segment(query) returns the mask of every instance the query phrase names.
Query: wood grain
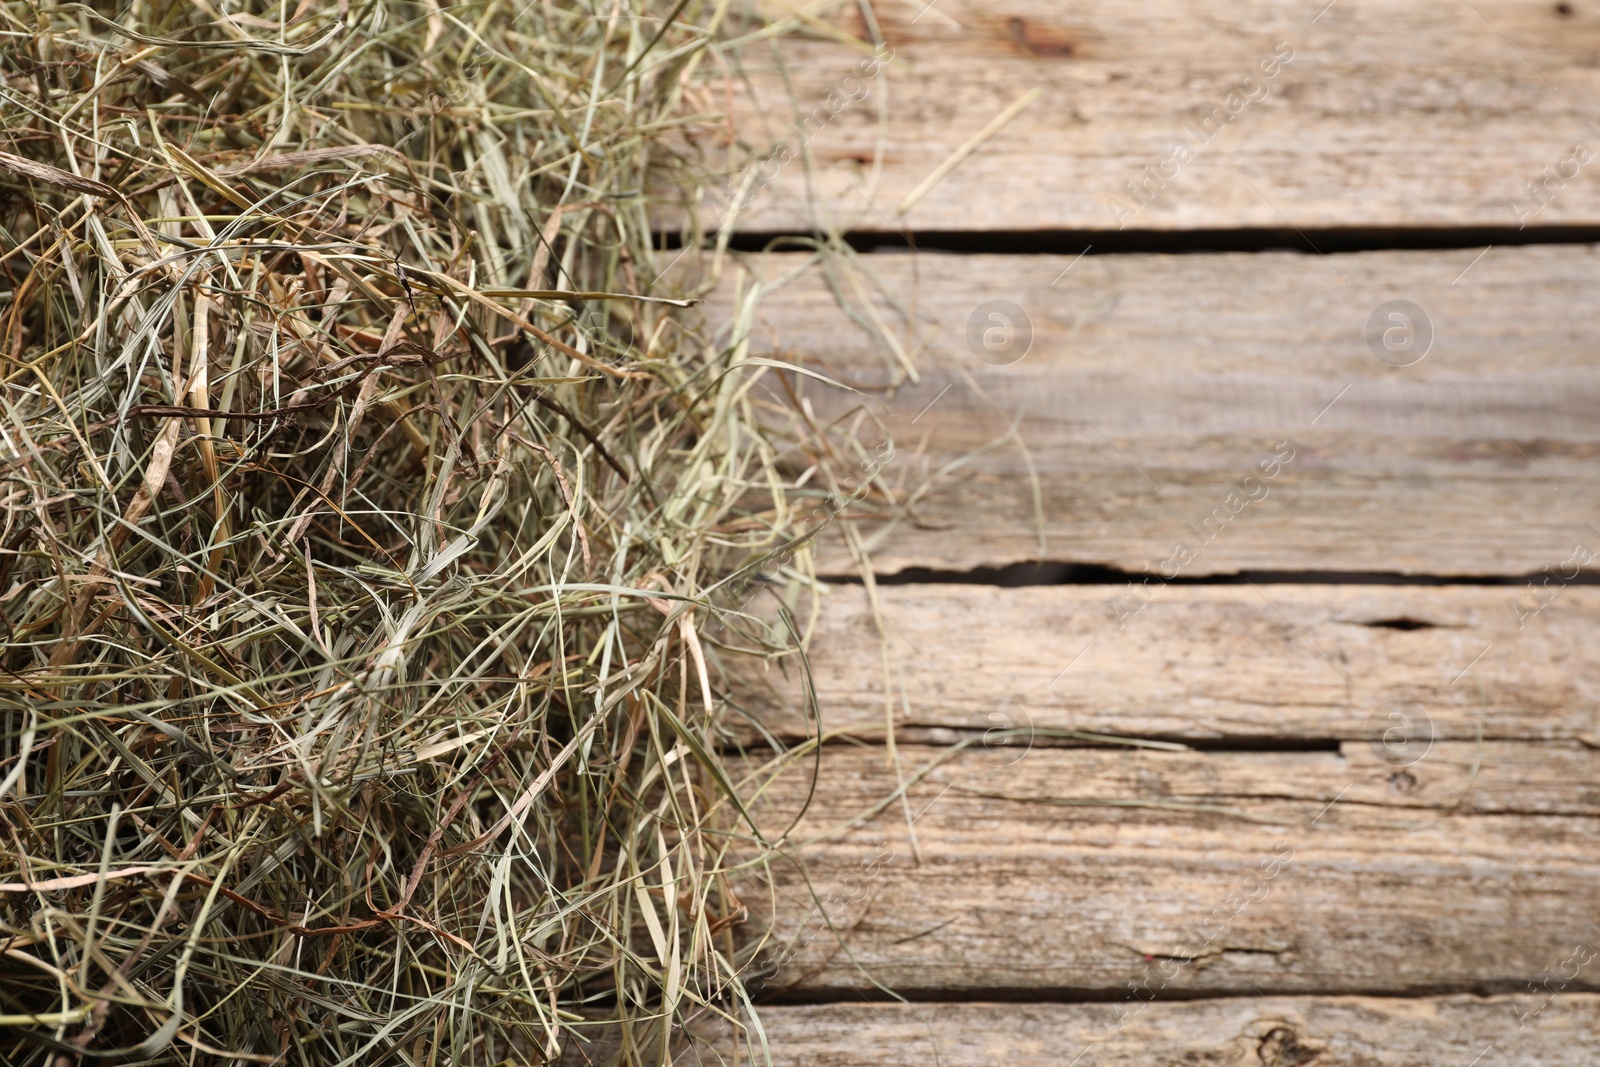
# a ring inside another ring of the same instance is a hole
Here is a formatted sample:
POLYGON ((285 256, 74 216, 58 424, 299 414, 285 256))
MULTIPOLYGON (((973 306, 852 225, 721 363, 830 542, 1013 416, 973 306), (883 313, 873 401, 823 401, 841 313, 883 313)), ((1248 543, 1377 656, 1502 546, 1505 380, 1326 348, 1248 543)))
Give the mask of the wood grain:
MULTIPOLYGON (((903 746, 898 773, 886 767, 883 750, 828 748, 815 790, 800 770, 780 776, 759 803, 759 819, 776 829, 805 809, 792 849, 810 882, 787 862, 771 869, 775 908, 755 884, 744 893, 755 931, 777 916, 758 965, 777 965, 766 995, 832 999, 887 988, 921 999, 1094 999, 1140 987, 1157 998, 1296 993, 1410 995, 1521 990, 1569 957, 1575 945, 1600 945, 1591 905, 1600 886, 1595 817, 1497 814, 1452 798, 1448 767, 1435 780, 1426 760, 1405 769, 1417 781, 1443 783, 1438 807, 1420 807, 1392 768, 1340 767, 1338 755, 1106 753, 1036 748, 1010 763, 1009 754, 968 750, 940 762, 937 750, 903 746), (904 778, 906 801, 867 816, 904 778)), ((1600 989, 1593 960, 1569 977, 1568 991, 1600 989)), ((1546 787, 1558 789, 1569 767, 1550 767, 1546 787)), ((1583 780, 1594 782, 1591 754, 1583 780)))
MULTIPOLYGON (((832 586, 822 601, 807 653, 825 730, 881 741, 892 714, 897 733, 912 738, 939 728, 948 737, 1012 728, 1036 733, 1041 744, 1056 729, 1213 743, 1287 741, 1381 742, 1395 711, 1417 719, 1416 736, 1446 741, 1505 740, 1581 741, 1600 747, 1600 671, 1590 650, 1600 622, 1600 589, 1578 586, 1562 588, 1537 615, 1518 615, 1535 602, 1524 587, 1268 585, 1168 586, 1137 594, 1125 586, 1042 586, 1015 588, 955 585, 880 586, 875 608, 859 586, 832 586)), ((813 734, 796 664, 780 660, 771 666, 733 660, 739 705, 773 732, 790 738, 813 734)))
MULTIPOLYGON (((824 746, 817 783, 798 765, 764 791, 754 810, 770 832, 801 818, 783 862, 743 882, 745 949, 774 970, 762 1019, 775 1063, 1557 1064, 1587 1062, 1599 1015, 1600 686, 1587 653, 1600 616, 1600 591, 1557 577, 1526 586, 1258 585, 830 586, 808 640, 824 730, 866 744, 824 746), (1114 734, 1199 748, 1119 748, 1095 737, 1114 734), (886 988, 927 1003, 879 1004, 886 988)), ((866 399, 792 380, 819 425, 864 405, 887 426, 897 451, 875 493, 847 512, 873 571, 960 570, 1041 561, 1187 578, 1247 571, 1483 578, 1577 572, 1600 559, 1600 371, 1593 362, 1596 248, 1572 245, 1437 252, 1154 256, 763 255, 743 261, 768 287, 742 352, 788 360, 861 389, 866 399), (1420 360, 1371 348, 1390 300, 1416 303, 1433 342, 1420 360)), ((1115 4, 919 3, 806 8, 801 34, 739 50, 727 91, 735 144, 695 146, 735 170, 781 141, 806 151, 761 181, 735 218, 714 191, 701 218, 748 232, 879 232, 1299 230, 1597 225, 1600 12, 1578 5, 1487 3, 1115 4), (839 35, 887 41, 895 56, 854 101, 844 78, 863 56, 839 35), (1032 101, 975 144, 977 133, 1020 99, 1032 101), (1253 75, 1260 99, 1228 101, 1253 75), (1160 175, 1181 140, 1193 153, 1160 175)), ((733 667, 737 707, 781 738, 812 734, 794 677, 733 667)), ((818 569, 844 575, 861 564, 825 539, 818 569)), ((723 1059, 732 1037, 708 1028, 694 1059, 723 1059)), ((729 321, 723 296, 707 321, 729 321)))
MULTIPOLYGON (((817 1067, 992 1067, 998 1063, 1020 1067, 1150 1067, 1441 1067, 1528 1065, 1578 1067, 1592 1063, 1594 1034, 1600 1031, 1600 996, 1566 993, 1522 1026, 1521 1020, 1538 1002, 1517 996, 1397 998, 1258 996, 1193 1001, 1108 1004, 856 1003, 767 1006, 759 1014, 775 1065, 817 1067)), ((735 1063, 728 1027, 702 1026, 701 1046, 680 1056, 677 1063, 735 1063)), ((598 1062, 601 1057, 573 1048, 570 1064, 598 1062)), ((753 1035, 742 1054, 751 1062, 761 1062, 753 1035)))
MULTIPOLYGON (((764 39, 736 52, 726 87, 705 100, 708 107, 730 107, 735 147, 704 145, 708 162, 737 170, 784 142, 792 155, 736 219, 740 230, 809 233, 815 221, 854 231, 928 231, 1402 227, 1594 224, 1600 221, 1600 191, 1584 163, 1570 162, 1575 145, 1600 146, 1592 125, 1600 80, 1591 58, 1600 44, 1600 12, 1585 4, 1415 0, 1360 3, 1145 3, 943 0, 930 8, 918 0, 871 8, 893 58, 885 75, 851 82, 873 34, 855 5, 808 6, 814 21, 772 48, 764 39), (1040 97, 968 155, 903 217, 896 210, 909 193, 1020 97, 1035 89, 1040 97), (1116 201, 1135 202, 1129 183, 1143 183, 1148 204, 1130 216, 1116 201), (1267 79, 1257 65, 1288 49, 1293 58, 1267 79), (1526 182, 1550 182, 1539 200, 1528 199, 1526 182), (863 43, 852 46, 826 36, 831 28, 863 43)), ((714 198, 705 209, 708 223, 722 217, 723 205, 714 198)), ((764 9, 776 16, 795 6, 770 4, 764 9)))
MULTIPOLYGON (((1595 327, 1574 309, 1593 299, 1600 257, 1591 245, 1448 252, 1386 252, 1323 257, 1290 253, 1160 256, 1025 257, 888 254, 809 262, 796 254, 754 257, 747 262, 768 283, 749 337, 750 354, 783 357, 866 391, 866 399, 802 379, 796 386, 826 419, 861 404, 876 410, 897 448, 882 477, 895 494, 854 504, 876 572, 928 567, 960 570, 1042 559, 1193 576, 1251 569, 1467 575, 1527 574, 1560 564, 1580 541, 1599 553, 1600 370, 1594 364, 1595 327), (1421 306, 1436 339, 1421 362, 1400 369, 1377 359, 1366 340, 1367 323, 1381 303, 1402 297, 1421 306), (969 342, 968 325, 993 301, 1010 301, 1024 356, 1010 366, 991 366, 969 342), (1287 458, 1260 477, 1274 454, 1287 458)), ((820 560, 824 572, 854 572, 855 565, 835 550, 820 560)))

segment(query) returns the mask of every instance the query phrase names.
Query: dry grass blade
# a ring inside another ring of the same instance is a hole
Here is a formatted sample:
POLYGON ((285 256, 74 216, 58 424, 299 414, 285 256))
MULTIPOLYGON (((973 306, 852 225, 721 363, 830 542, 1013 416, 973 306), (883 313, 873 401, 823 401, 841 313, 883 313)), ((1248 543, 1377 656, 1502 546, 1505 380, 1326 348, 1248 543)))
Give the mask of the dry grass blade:
POLYGON ((707 592, 781 545, 792 454, 750 388, 772 363, 747 359, 741 335, 716 343, 685 310, 700 293, 654 248, 651 198, 700 183, 672 145, 719 136, 703 64, 725 4, 378 3, 226 5, 144 0, 121 10, 0 3, 0 607, 0 1062, 25 1066, 97 1062, 459 1065, 540 1062, 573 1052, 595 1013, 626 1019, 625 1060, 658 1063, 677 1024, 740 1009, 740 907, 729 868, 762 852, 723 760, 717 663, 734 639, 707 624, 742 607, 707 592))

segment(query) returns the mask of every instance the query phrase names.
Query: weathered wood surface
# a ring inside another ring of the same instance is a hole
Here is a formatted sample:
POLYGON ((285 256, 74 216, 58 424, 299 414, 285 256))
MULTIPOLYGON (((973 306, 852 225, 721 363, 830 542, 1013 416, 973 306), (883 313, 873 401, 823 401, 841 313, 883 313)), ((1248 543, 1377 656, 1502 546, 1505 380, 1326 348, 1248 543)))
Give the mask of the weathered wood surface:
MULTIPOLYGON (((1063 775, 1039 796, 1044 802, 1107 805, 1198 806, 1214 813, 1236 802, 1296 801, 1323 805, 1334 803, 1380 808, 1423 808, 1460 815, 1517 814, 1556 814, 1600 816, 1600 752, 1577 744, 1505 742, 1365 743, 1343 743, 1337 751, 1178 751, 1134 747, 1064 748, 1045 746, 1042 737, 1003 738, 996 734, 933 766, 928 780, 973 795, 1032 797, 1047 773, 1063 775), (1044 754, 1038 765, 1019 769, 1014 784, 1004 773, 1038 754, 1044 754)), ((930 764, 941 749, 906 745, 905 774, 930 764)), ((851 757, 829 748, 823 758, 841 760, 840 775, 855 765, 851 757)))
MULTIPOLYGON (((873 392, 867 401, 803 379, 796 384, 823 415, 860 402, 878 406, 898 451, 881 475, 910 512, 868 529, 873 569, 886 574, 908 567, 968 568, 1042 559, 1193 576, 1251 569, 1485 575, 1525 574, 1561 564, 1581 541, 1600 552, 1594 503, 1600 488, 1600 378, 1592 319, 1574 311, 1594 301, 1600 257, 1592 246, 1558 246, 1443 252, 1383 252, 1323 257, 1290 253, 1163 256, 1014 257, 894 254, 814 266, 764 297, 749 340, 752 354, 781 356, 873 392), (1366 342, 1366 324, 1380 304, 1395 297, 1415 301, 1430 319, 1435 337, 1427 357, 1405 368, 1379 361, 1366 342), (1031 329, 1031 346, 1013 366, 990 366, 968 342, 969 320, 990 300, 1011 301, 1019 310, 1016 339, 1031 329), (860 326, 841 316, 833 290, 841 292, 860 326), (891 388, 909 362, 921 380, 891 388)), ((795 254, 750 259, 758 274, 775 282, 806 262, 795 254)), ((880 498, 852 505, 858 519, 891 513, 880 498)), ((821 560, 824 571, 853 572, 854 565, 835 550, 821 560)))
MULTIPOLYGON (((1593 1062, 1600 1025, 1600 996, 1566 993, 1530 1017, 1539 1002, 1530 996, 1387 998, 1260 996, 1195 1001, 1112 1004, 861 1003, 811 1006, 771 1006, 760 1013, 775 1065, 782 1067, 991 1067, 1001 1064, 1023 1067, 1391 1067, 1502 1067, 1585 1067, 1593 1062)), ((707 1034, 705 1046, 680 1056, 678 1063, 732 1063, 733 1040, 725 1030, 707 1034)), ((575 1048, 572 1063, 587 1062, 575 1048)))
MULTIPOLYGON (((1589 906, 1600 890, 1595 817, 1484 813, 1469 800, 1450 807, 1450 766, 1434 781, 1426 759, 1405 769, 1351 763, 1344 787, 1335 755, 1264 753, 1230 756, 1033 749, 1012 762, 1012 753, 968 750, 926 770, 938 751, 903 746, 900 772, 910 783, 905 800, 864 821, 858 817, 897 788, 882 749, 829 748, 815 790, 800 770, 781 776, 758 805, 759 817, 775 832, 811 802, 794 840, 812 888, 790 864, 774 866, 776 931, 762 958, 778 965, 768 993, 832 999, 884 986, 915 998, 1093 999, 1145 982, 1155 997, 1292 993, 1413 995, 1521 989, 1600 936, 1589 906), (1440 807, 1418 808, 1407 777, 1434 793, 1440 807), (820 831, 833 836, 802 846, 820 831)), ((757 929, 765 924, 767 890, 750 883, 743 894, 757 929)), ((1592 964, 1571 979, 1570 991, 1600 989, 1592 964)), ((1561 789, 1555 776, 1575 769, 1552 767, 1543 789, 1561 789)))
MULTIPOLYGON (((1173 585, 1136 593, 1126 585, 1044 586, 890 585, 876 589, 876 609, 861 586, 829 586, 810 637, 809 660, 824 730, 882 740, 892 711, 897 732, 1023 730, 1070 730, 1204 742, 1381 741, 1395 710, 1417 719, 1417 735, 1468 743, 1478 738, 1571 741, 1600 745, 1600 663, 1592 651, 1600 623, 1600 588, 1546 586, 1475 586, 1173 585)), ((738 701, 770 731, 790 738, 813 734, 796 666, 730 662, 739 680, 738 701)))
MULTIPOLYGON (((1600 78, 1592 60, 1600 41, 1600 12, 1586 4, 1424 0, 1355 4, 1310 0, 1205 4, 951 0, 919 1, 870 7, 893 56, 886 75, 849 82, 869 48, 830 40, 819 22, 865 42, 872 36, 857 5, 806 5, 811 24, 772 48, 763 40, 737 52, 727 89, 706 105, 732 108, 736 163, 784 142, 815 160, 812 177, 799 157, 782 167, 737 219, 738 229, 760 232, 809 232, 817 217, 844 230, 1072 230, 1414 226, 1530 226, 1600 222, 1600 188, 1588 175, 1599 142, 1592 126, 1600 78), (938 182, 902 217, 896 209, 940 164, 1033 89, 1041 95, 938 182), (1141 183, 1154 199, 1130 215, 1128 182, 1141 183), (1257 65, 1288 49, 1293 58, 1267 78, 1257 65), (1528 199, 1527 182, 1549 182, 1540 200, 1528 199), (1186 163, 1174 149, 1182 142, 1194 156, 1186 163)), ((713 197, 704 214, 714 222, 724 206, 713 197)), ((801 6, 775 3, 765 9, 777 16, 801 6)), ((719 145, 707 148, 714 163, 727 158, 719 145)))
MULTIPOLYGON (((755 805, 770 832, 810 805, 790 842, 801 862, 743 882, 747 939, 774 925, 757 965, 776 964, 762 1020, 777 1063, 1565 1064, 1589 1061, 1600 1016, 1600 912, 1600 686, 1590 648, 1600 617, 1600 591, 1568 582, 1600 558, 1600 370, 1593 362, 1597 249, 1574 245, 1433 252, 996 257, 903 252, 811 264, 795 253, 746 260, 768 282, 747 352, 793 361, 866 391, 868 400, 793 380, 820 421, 865 402, 882 416, 897 448, 877 494, 850 506, 875 571, 962 570, 1041 560, 1179 577, 1270 571, 1498 578, 1555 571, 1534 593, 1523 586, 930 586, 832 587, 809 644, 825 729, 868 743, 826 745, 816 789, 797 766, 755 805), (1393 299, 1421 306, 1428 352, 1373 352, 1369 329, 1393 299), (1199 749, 1097 747, 1088 734, 1193 742, 1199 749), (929 1004, 864 1004, 886 987, 929 1004), (1116 1000, 1131 1003, 993 1004, 951 1001, 1116 1000), (904 797, 858 820, 908 780, 904 797)), ((735 163, 784 140, 810 155, 771 169, 733 224, 745 232, 1097 231, 1598 225, 1599 10, 1568 4, 1069 4, 917 4, 808 6, 801 35, 739 49, 730 88, 735 163), (838 33, 891 45, 882 73, 844 82, 861 57, 838 33), (928 177, 1008 107, 1015 113, 935 182, 928 177), (1196 129, 1218 106, 1232 113, 1214 138, 1196 129), (1193 152, 1161 176, 1180 138, 1193 152)), ((794 679, 742 670, 737 700, 771 732, 809 735, 794 679)), ((854 573, 858 564, 824 541, 821 573, 854 573)), ((732 1048, 712 1041, 690 1056, 708 1063, 732 1048)), ((716 195, 702 217, 730 224, 716 195)))

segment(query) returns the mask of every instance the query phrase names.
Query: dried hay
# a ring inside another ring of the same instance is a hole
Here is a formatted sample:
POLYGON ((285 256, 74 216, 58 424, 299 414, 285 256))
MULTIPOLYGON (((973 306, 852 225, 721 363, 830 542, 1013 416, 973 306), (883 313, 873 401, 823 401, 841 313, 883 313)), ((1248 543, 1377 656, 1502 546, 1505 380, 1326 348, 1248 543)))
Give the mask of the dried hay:
POLYGON ((651 238, 655 190, 695 197, 701 179, 671 146, 719 134, 702 67, 727 4, 413 3, 214 7, 207 1, 137 0, 127 9, 0 4, 0 352, 3 358, 0 553, 0 832, 0 1061, 17 1065, 86 1063, 493 1064, 554 1059, 595 1010, 630 1018, 623 1057, 660 1063, 675 1023, 740 1008, 739 901, 729 879, 729 849, 764 853, 730 779, 709 623, 742 606, 744 576, 785 548, 784 443, 751 397, 771 365, 750 360, 738 332, 716 344, 682 310, 698 293, 651 238))

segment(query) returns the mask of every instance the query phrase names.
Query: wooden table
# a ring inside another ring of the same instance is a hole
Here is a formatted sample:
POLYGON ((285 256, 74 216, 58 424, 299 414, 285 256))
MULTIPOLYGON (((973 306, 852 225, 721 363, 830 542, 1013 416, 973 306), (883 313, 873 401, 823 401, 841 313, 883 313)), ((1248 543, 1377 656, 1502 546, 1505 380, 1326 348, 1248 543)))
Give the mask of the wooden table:
MULTIPOLYGON (((863 583, 843 539, 822 539, 816 563, 830 585, 809 648, 827 732, 816 788, 809 761, 778 780, 756 808, 768 827, 789 826, 798 864, 772 868, 769 899, 751 892, 748 936, 773 929, 760 1023, 776 1064, 825 1064, 1592 1064, 1600 1047, 1600 588, 1600 323, 1600 5, 1479 0, 1205 2, 896 0, 884 5, 809 4, 772 40, 752 21, 725 98, 743 152, 771 159, 734 214, 726 190, 707 201, 705 223, 733 225, 740 269, 766 286, 744 339, 749 356, 785 359, 864 390, 897 446, 880 476, 900 507, 869 497, 846 513, 877 582, 863 583), (830 251, 760 251, 780 234, 819 235, 830 251)), ((743 671, 741 698, 783 740, 816 734, 793 676, 743 671)), ((820 422, 863 401, 795 377, 820 422)), ((732 283, 707 321, 732 320, 732 283)))

